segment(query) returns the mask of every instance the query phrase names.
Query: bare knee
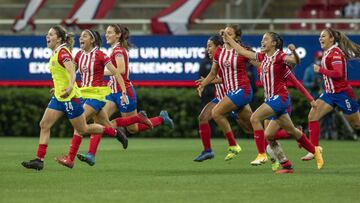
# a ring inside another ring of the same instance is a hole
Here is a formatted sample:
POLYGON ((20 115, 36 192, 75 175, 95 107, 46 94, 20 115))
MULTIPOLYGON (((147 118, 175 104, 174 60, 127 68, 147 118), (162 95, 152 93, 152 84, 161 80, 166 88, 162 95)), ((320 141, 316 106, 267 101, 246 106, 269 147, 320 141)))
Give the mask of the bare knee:
POLYGON ((252 125, 256 124, 261 123, 261 122, 260 118, 253 114, 250 118, 250 122, 252 125))
POLYGON ((50 122, 44 121, 46 120, 41 120, 39 124, 40 128, 43 130, 49 130, 51 127, 49 123, 50 122))
POLYGON ((318 121, 319 120, 316 115, 316 110, 312 108, 311 109, 308 115, 308 121, 318 121))
POLYGON ((359 130, 360 128, 360 122, 351 122, 351 125, 354 129, 359 130))
POLYGON ((204 113, 203 112, 201 113, 200 114, 198 117, 199 124, 200 123, 208 122, 211 118, 208 117, 211 117, 211 113, 210 116, 208 116, 204 113))
POLYGON ((211 117, 215 120, 219 120, 221 118, 221 114, 218 112, 216 108, 214 108, 211 113, 211 117))

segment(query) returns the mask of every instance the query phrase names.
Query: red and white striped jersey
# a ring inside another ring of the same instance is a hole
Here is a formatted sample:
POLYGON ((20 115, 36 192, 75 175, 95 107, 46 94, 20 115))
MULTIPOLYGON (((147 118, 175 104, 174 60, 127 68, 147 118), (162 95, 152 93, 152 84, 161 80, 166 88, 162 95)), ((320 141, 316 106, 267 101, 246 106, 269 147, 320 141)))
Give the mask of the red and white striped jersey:
POLYGON ((224 47, 218 47, 215 52, 214 57, 214 62, 218 64, 220 69, 222 70, 223 76, 223 82, 228 93, 229 92, 233 92, 241 88, 243 89, 246 94, 250 94, 250 82, 247 75, 246 68, 246 64, 248 61, 248 59, 239 54, 233 49, 227 49, 224 47))
POLYGON ((335 43, 335 45, 331 47, 326 51, 325 52, 321 62, 321 68, 323 68, 327 70, 335 70, 341 72, 342 77, 336 79, 331 77, 324 74, 323 75, 325 90, 326 93, 337 93, 351 89, 350 85, 348 84, 347 77, 347 68, 346 59, 341 49, 335 43))
POLYGON ((81 87, 87 87, 106 86, 106 83, 104 81, 104 69, 106 65, 107 64, 111 62, 110 58, 104 53, 96 47, 93 49, 88 53, 87 54, 84 50, 80 50, 76 55, 75 58, 75 62, 79 69, 81 76, 81 87))
MULTIPOLYGON (((132 86, 133 86, 130 80, 129 79, 129 60, 128 53, 126 49, 120 46, 120 43, 119 43, 115 45, 110 56, 112 62, 115 67, 116 68, 117 68, 116 59, 116 57, 123 57, 125 64, 125 72, 122 76, 127 90, 131 90, 132 86)), ((114 76, 111 76, 110 78, 109 85, 111 88, 112 89, 112 93, 116 93, 121 92, 121 88, 119 84, 117 82, 114 76)))
POLYGON ((285 60, 286 54, 278 49, 272 56, 268 56, 264 53, 258 52, 256 53, 256 57, 257 61, 262 62, 259 69, 260 75, 260 80, 263 84, 265 93, 264 94, 266 100, 276 95, 284 97, 288 97, 288 92, 286 82, 286 77, 291 73, 290 69, 286 66, 285 60))
MULTIPOLYGON (((223 83, 216 83, 215 86, 215 94, 216 98, 220 101, 226 96, 226 92, 227 92, 225 87, 223 83)), ((223 79, 223 77, 221 69, 218 69, 218 73, 216 77, 216 78, 220 78, 223 79)))

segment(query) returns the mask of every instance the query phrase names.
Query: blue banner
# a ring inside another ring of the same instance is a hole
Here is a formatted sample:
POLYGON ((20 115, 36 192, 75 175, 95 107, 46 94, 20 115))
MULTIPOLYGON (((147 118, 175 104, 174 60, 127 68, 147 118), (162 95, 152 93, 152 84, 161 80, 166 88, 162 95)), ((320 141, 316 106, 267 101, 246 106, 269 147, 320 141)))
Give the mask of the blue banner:
MULTIPOLYGON (((129 52, 130 58, 130 67, 131 73, 130 78, 136 85, 167 86, 193 86, 195 81, 198 77, 198 73, 201 62, 205 56, 206 46, 207 40, 209 36, 132 36, 131 41, 134 46, 129 52)), ((38 86, 47 85, 51 85, 51 78, 48 67, 48 60, 52 52, 46 45, 46 40, 44 36, 0 36, 0 85, 38 86)), ((302 80, 305 69, 314 62, 314 53, 321 49, 319 43, 319 36, 315 35, 284 35, 284 45, 286 46, 290 43, 294 43, 301 58, 301 64, 296 67, 295 72, 298 79, 302 80)), ((348 65, 348 78, 355 84, 360 83, 360 71, 357 70, 360 64, 356 61, 351 61, 348 65)), ((243 43, 251 47, 259 52, 262 35, 244 35, 242 38, 243 43)), ((74 56, 79 49, 79 43, 77 38, 73 52, 74 56)), ((349 36, 355 42, 360 43, 360 36, 349 36)), ((109 54, 111 50, 106 44, 103 50, 109 54)))

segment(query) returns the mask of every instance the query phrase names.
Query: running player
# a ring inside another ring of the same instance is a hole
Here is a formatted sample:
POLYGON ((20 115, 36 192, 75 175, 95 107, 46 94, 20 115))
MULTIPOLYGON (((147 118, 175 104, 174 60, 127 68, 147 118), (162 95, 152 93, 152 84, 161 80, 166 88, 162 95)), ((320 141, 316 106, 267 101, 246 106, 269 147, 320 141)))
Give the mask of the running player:
MULTIPOLYGON (((346 35, 339 31, 329 28, 325 28, 321 33, 319 39, 320 45, 324 52, 321 62, 321 66, 314 64, 314 71, 323 75, 325 91, 316 101, 317 105, 317 108, 312 108, 308 115, 309 123, 310 140, 315 146, 319 146, 320 125, 318 121, 330 112, 337 106, 345 114, 345 118, 349 121, 353 128, 360 129, 360 117, 357 99, 347 79, 347 59, 360 59, 360 46, 349 39, 346 35)), ((301 158, 305 161, 314 159, 314 153, 310 153, 301 158)))

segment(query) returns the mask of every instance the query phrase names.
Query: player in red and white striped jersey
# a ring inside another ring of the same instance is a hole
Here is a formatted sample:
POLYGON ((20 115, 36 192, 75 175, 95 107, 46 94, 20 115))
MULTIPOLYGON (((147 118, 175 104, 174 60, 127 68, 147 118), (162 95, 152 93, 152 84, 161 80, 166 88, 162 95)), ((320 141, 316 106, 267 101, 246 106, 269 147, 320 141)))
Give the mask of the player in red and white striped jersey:
MULTIPOLYGON (((249 104, 252 99, 252 91, 246 71, 246 64, 249 60, 236 52, 235 50, 225 43, 223 47, 218 47, 215 52, 214 56, 212 69, 206 78, 198 85, 198 91, 200 96, 203 88, 213 80, 217 75, 219 69, 221 69, 223 77, 223 82, 227 91, 226 96, 216 105, 212 111, 212 117, 223 132, 229 143, 228 153, 224 160, 232 160, 241 150, 240 146, 236 142, 230 124, 226 117, 226 114, 236 109, 240 109, 239 115, 246 116, 247 125, 251 125, 249 121, 252 112, 249 104)), ((235 41, 239 42, 241 34, 241 29, 237 26, 229 26, 224 29, 235 41)))
MULTIPOLYGON (((265 93, 265 101, 254 113, 251 117, 251 123, 253 127, 255 139, 259 138, 262 150, 264 144, 262 140, 265 134, 270 146, 275 153, 283 168, 284 169, 277 172, 280 173, 292 173, 293 171, 291 164, 284 154, 280 145, 273 139, 276 132, 272 125, 279 125, 290 134, 294 135, 301 146, 308 151, 314 153, 317 161, 317 167, 321 169, 324 163, 322 157, 321 147, 315 147, 300 130, 297 129, 292 122, 287 110, 290 100, 287 89, 285 78, 291 73, 286 64, 299 64, 299 58, 294 55, 286 55, 282 50, 283 46, 283 42, 280 36, 273 32, 268 32, 264 34, 261 43, 262 52, 254 53, 247 50, 237 43, 225 32, 222 32, 225 40, 242 55, 250 59, 255 59, 261 62, 260 71, 260 79, 263 84, 265 93), (269 125, 264 132, 262 121, 270 116, 276 116, 275 120, 270 121, 269 125)), ((295 46, 289 45, 288 47, 294 54, 295 50, 295 46)))
MULTIPOLYGON (((321 67, 314 64, 314 71, 323 74, 325 92, 316 100, 317 108, 312 108, 309 114, 309 125, 310 139, 313 144, 317 146, 319 145, 320 126, 319 121, 323 117, 330 112, 337 106, 342 110, 345 115, 345 117, 355 129, 360 129, 360 117, 357 99, 347 79, 347 59, 360 59, 360 45, 357 44, 349 40, 347 36, 340 32, 331 28, 326 28, 321 32, 319 40, 321 47, 324 51, 321 63, 321 67)), ((313 153, 309 153, 305 156, 301 160, 310 160, 314 158, 313 153)))
MULTIPOLYGON (((129 79, 129 58, 128 51, 131 47, 131 45, 128 40, 129 40, 129 29, 121 25, 113 24, 108 26, 105 34, 108 45, 109 43, 112 47, 112 52, 110 57, 112 62, 117 69, 121 74, 124 80, 126 89, 121 88, 117 82, 112 77, 110 80, 109 85, 112 91, 110 95, 106 96, 108 101, 104 108, 108 115, 111 116, 118 110, 121 112, 122 117, 126 117, 133 116, 137 114, 137 98, 135 90, 133 85, 129 79), (123 104, 119 102, 123 96, 127 97, 127 103, 123 104), (127 95, 122 95, 123 91, 127 91, 127 95)), ((151 118, 150 119, 152 126, 141 124, 134 124, 127 127, 128 132, 133 134, 147 130, 160 125, 164 124, 172 128, 174 127, 174 123, 166 111, 162 110, 159 116, 151 118)))

